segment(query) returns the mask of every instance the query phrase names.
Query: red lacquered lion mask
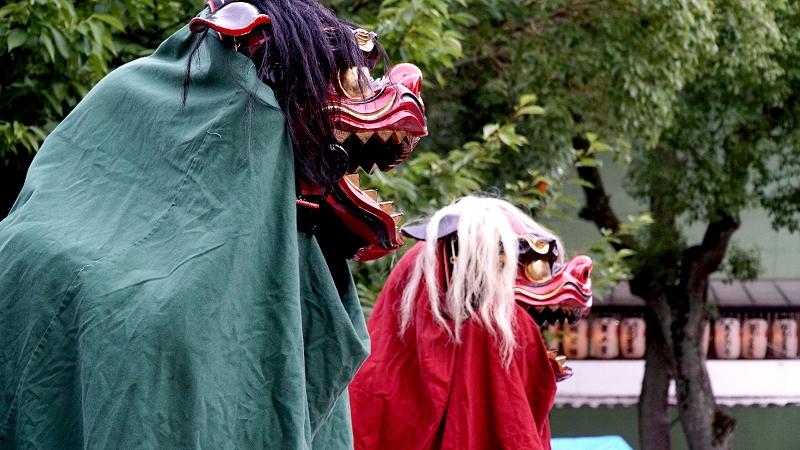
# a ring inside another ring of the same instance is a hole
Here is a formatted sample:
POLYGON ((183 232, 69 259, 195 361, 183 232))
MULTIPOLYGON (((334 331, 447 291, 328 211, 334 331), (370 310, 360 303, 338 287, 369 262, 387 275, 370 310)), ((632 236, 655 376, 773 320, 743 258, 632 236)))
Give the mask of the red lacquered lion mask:
MULTIPOLYGON (((379 201, 375 190, 360 190, 359 168, 371 173, 377 169, 387 172, 404 160, 414 149, 419 139, 428 134, 421 95, 422 77, 419 68, 407 63, 391 66, 378 80, 369 76, 382 52, 375 34, 352 26, 352 35, 363 55, 364 67, 341 67, 338 71, 338 82, 330 87, 326 114, 334 116, 334 135, 339 147, 348 158, 340 180, 327 191, 299 177, 298 201, 300 217, 313 217, 305 228, 315 233, 321 241, 335 242, 336 254, 359 261, 369 261, 390 253, 402 245, 397 226, 403 214, 393 211, 392 201, 379 201), (319 211, 304 211, 304 207, 319 211)), ((210 0, 202 14, 191 21, 190 30, 198 34, 212 29, 225 42, 238 51, 252 57, 270 43, 273 20, 250 3, 236 1, 210 0)))
MULTIPOLYGON (((579 255, 564 263, 560 262, 558 242, 554 237, 545 235, 541 231, 526 229, 524 225, 509 218, 513 228, 517 235, 518 252, 517 265, 517 274, 514 284, 514 301, 523 307, 540 327, 544 327, 547 323, 566 322, 572 323, 588 313, 592 305, 592 283, 590 277, 593 261, 587 256, 579 255)), ((458 232, 460 216, 455 214, 447 214, 441 218, 436 235, 438 242, 437 249, 445 283, 444 290, 449 286, 455 263, 459 257, 459 239, 458 232)), ((564 365, 565 357, 551 353, 549 358, 558 382, 572 376, 572 370, 564 365)), ((403 233, 413 238, 421 240, 426 240, 427 224, 403 227, 403 233)), ((471 305, 476 311, 479 307, 479 299, 471 305)), ((497 256, 502 262, 507 261, 504 253, 497 256)))

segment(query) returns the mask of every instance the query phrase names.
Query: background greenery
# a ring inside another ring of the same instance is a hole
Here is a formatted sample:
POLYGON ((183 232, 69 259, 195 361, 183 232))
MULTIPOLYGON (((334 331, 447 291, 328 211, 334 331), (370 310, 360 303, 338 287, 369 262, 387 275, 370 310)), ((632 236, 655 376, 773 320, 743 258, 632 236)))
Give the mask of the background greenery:
MULTIPOLYGON (((325 0, 339 16, 375 30, 394 61, 410 61, 420 66, 426 76, 424 94, 431 134, 408 160, 393 171, 374 175, 368 180, 411 218, 425 216, 459 196, 478 191, 507 198, 547 225, 568 205, 581 207, 579 216, 596 224, 605 240, 591 247, 596 264, 592 279, 600 290, 626 277, 651 306, 660 347, 648 348, 649 362, 662 361, 656 370, 681 380, 682 355, 696 348, 693 316, 707 314, 702 283, 719 269, 736 279, 756 277, 758 254, 737 248, 723 261, 743 210, 759 205, 769 215, 775 228, 800 229, 800 153, 798 149, 800 82, 800 12, 797 0, 437 0, 325 0), (648 208, 647 214, 620 221, 603 187, 598 154, 623 166, 628 193, 648 208), (705 226, 707 242, 692 243, 685 232, 689 226, 705 226), (580 186, 586 196, 579 200, 562 193, 571 183, 580 186)), ((166 37, 201 9, 201 1, 114 0, 86 1, 30 0, 5 3, 0 9, 0 177, 15 186, 3 192, 1 209, 7 211, 17 194, 27 165, 44 138, 102 76, 127 61, 149 54, 166 37)), ((710 424, 717 415, 712 396, 701 411, 679 411, 691 448, 729 448, 728 428, 710 424)), ((368 311, 397 255, 376 262, 353 266, 362 299, 368 311)), ((643 448, 669 448, 669 438, 654 427, 642 438, 643 448)), ((668 420, 669 414, 643 401, 641 409, 668 420)))

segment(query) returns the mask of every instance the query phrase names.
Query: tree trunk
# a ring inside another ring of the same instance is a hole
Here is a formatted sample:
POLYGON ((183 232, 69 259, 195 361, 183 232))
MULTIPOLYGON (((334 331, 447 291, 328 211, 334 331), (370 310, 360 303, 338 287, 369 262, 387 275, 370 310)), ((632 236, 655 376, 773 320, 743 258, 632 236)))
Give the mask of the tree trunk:
POLYGON ((732 449, 733 432, 735 425, 735 419, 717 407, 714 398, 704 360, 697 344, 693 345, 685 340, 678 344, 683 353, 680 357, 676 357, 675 371, 676 389, 679 415, 690 449, 695 450, 717 450, 732 449))
MULTIPOLYGON (((701 244, 684 250, 681 257, 675 258, 675 244, 680 245, 681 241, 672 209, 663 203, 665 199, 655 194, 651 199, 650 209, 655 222, 651 226, 650 249, 640 248, 630 235, 620 234, 620 223, 611 207, 597 167, 578 167, 578 176, 589 183, 584 188, 586 203, 579 213, 580 218, 594 222, 599 229, 607 229, 618 235, 619 239, 611 244, 617 250, 625 248, 644 251, 647 257, 641 261, 631 282, 632 293, 645 299, 649 310, 647 316, 647 349, 645 371, 639 407, 639 429, 642 448, 646 450, 669 450, 669 423, 668 390, 670 378, 675 378, 679 417, 691 450, 720 450, 732 448, 735 419, 717 407, 710 384, 702 350, 702 326, 706 313, 709 275, 718 269, 733 234, 739 226, 739 218, 717 210, 708 226, 701 244)), ((574 148, 588 153, 589 143, 585 138, 577 137, 573 141, 574 148)))
POLYGON ((638 406, 640 443, 642 450, 670 450, 670 432, 668 394, 671 370, 669 352, 658 319, 652 311, 648 310, 645 314, 647 347, 645 365, 645 372, 638 406))
MULTIPOLYGON (((732 447, 721 445, 717 440, 714 426, 716 406, 702 351, 701 343, 703 314, 696 302, 689 301, 688 296, 682 295, 683 299, 677 302, 673 324, 674 346, 674 365, 677 403, 679 415, 690 449, 695 450, 728 449, 732 447)), ((733 431, 731 426, 730 435, 733 431)))
POLYGON ((709 223, 702 244, 685 250, 681 266, 682 274, 678 291, 669 299, 673 314, 673 368, 675 376, 679 415, 690 449, 695 450, 719 450, 732 449, 735 419, 716 406, 702 350, 702 329, 707 307, 707 293, 710 274, 717 270, 724 256, 732 235, 740 225, 739 219, 721 213, 719 219, 709 223))

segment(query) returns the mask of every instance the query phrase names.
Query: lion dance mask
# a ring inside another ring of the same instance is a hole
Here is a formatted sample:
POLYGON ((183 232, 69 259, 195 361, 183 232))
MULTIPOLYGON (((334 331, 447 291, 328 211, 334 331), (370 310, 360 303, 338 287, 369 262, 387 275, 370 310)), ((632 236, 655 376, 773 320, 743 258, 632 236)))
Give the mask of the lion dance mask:
POLYGON ((556 383, 571 376, 571 370, 564 365, 564 357, 547 351, 539 329, 548 323, 579 320, 592 306, 591 259, 581 255, 565 262, 562 245, 554 235, 508 203, 490 198, 466 197, 436 213, 427 224, 403 228, 405 234, 420 241, 398 263, 390 275, 367 325, 372 339, 372 353, 350 386, 356 449, 387 448, 449 448, 470 449, 505 448, 550 449, 548 415, 555 397, 556 383))
POLYGON ((346 258, 365 261, 387 254, 402 244, 396 225, 401 215, 372 191, 360 189, 360 171, 389 170, 405 159, 426 132, 420 70, 409 64, 389 65, 375 34, 338 19, 313 0, 211 1, 192 22, 165 40, 152 55, 121 66, 100 81, 46 139, 28 171, 24 187, 8 217, 0 223, 0 449, 116 449, 139 448, 345 449, 353 447, 346 387, 369 353, 369 338, 346 258), (371 77, 382 58, 383 75, 371 77))
POLYGON ((404 160, 413 150, 420 138, 428 134, 421 97, 422 75, 418 68, 407 63, 389 67, 377 81, 371 74, 384 52, 375 34, 333 18, 322 18, 317 29, 327 41, 333 60, 319 57, 321 73, 285 73, 292 60, 286 56, 293 50, 308 51, 291 47, 302 43, 295 36, 281 35, 282 28, 272 26, 274 20, 249 3, 211 0, 205 12, 190 22, 190 31, 203 35, 211 30, 230 46, 254 60, 260 78, 274 90, 284 110, 295 111, 288 118, 298 164, 299 199, 302 227, 317 232, 318 238, 339 255, 358 261, 374 260, 395 250, 402 244, 397 228, 402 213, 393 211, 393 201, 379 201, 375 190, 360 190, 359 168, 371 173, 376 170, 388 171, 404 160), (298 84, 320 83, 316 98, 310 90, 302 104, 291 104, 298 84), (313 105, 315 111, 324 110, 325 114, 308 114, 313 105), (291 83, 286 83, 288 78, 298 78, 291 83))

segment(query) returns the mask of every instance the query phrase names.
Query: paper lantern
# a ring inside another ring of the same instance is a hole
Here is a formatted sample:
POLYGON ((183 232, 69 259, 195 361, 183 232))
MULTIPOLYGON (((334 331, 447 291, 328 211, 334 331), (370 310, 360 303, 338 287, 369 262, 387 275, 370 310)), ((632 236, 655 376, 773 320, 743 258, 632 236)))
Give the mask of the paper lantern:
POLYGON ((766 357, 768 345, 767 344, 768 340, 767 336, 769 325, 766 319, 760 318, 751 318, 743 321, 742 326, 742 340, 741 357, 747 359, 763 359, 766 357))
POLYGON ((772 353, 775 358, 785 359, 788 358, 796 358, 798 353, 798 324, 795 319, 787 318, 777 319, 772 322, 771 333, 771 341, 772 353))
POLYGON ((562 325, 562 343, 563 353, 570 359, 585 359, 588 355, 588 324, 586 320, 582 320, 574 323, 562 325))
POLYGON ((709 348, 710 334, 710 324, 708 321, 704 321, 703 327, 702 340, 702 344, 701 342, 703 353, 703 357, 707 357, 709 348))
POLYGON ((620 352, 622 357, 628 359, 639 359, 644 357, 646 348, 646 337, 645 333, 646 329, 645 320, 641 318, 631 318, 622 319, 620 323, 619 337, 620 343, 620 352))
POLYGON ((740 322, 738 318, 720 318, 715 321, 714 328, 714 342, 717 359, 738 359, 740 355, 741 349, 740 322))
POLYGON ((591 336, 592 354, 595 358, 602 359, 615 359, 619 354, 619 346, 618 331, 619 323, 617 319, 606 317, 601 317, 594 320, 591 326, 591 336))

